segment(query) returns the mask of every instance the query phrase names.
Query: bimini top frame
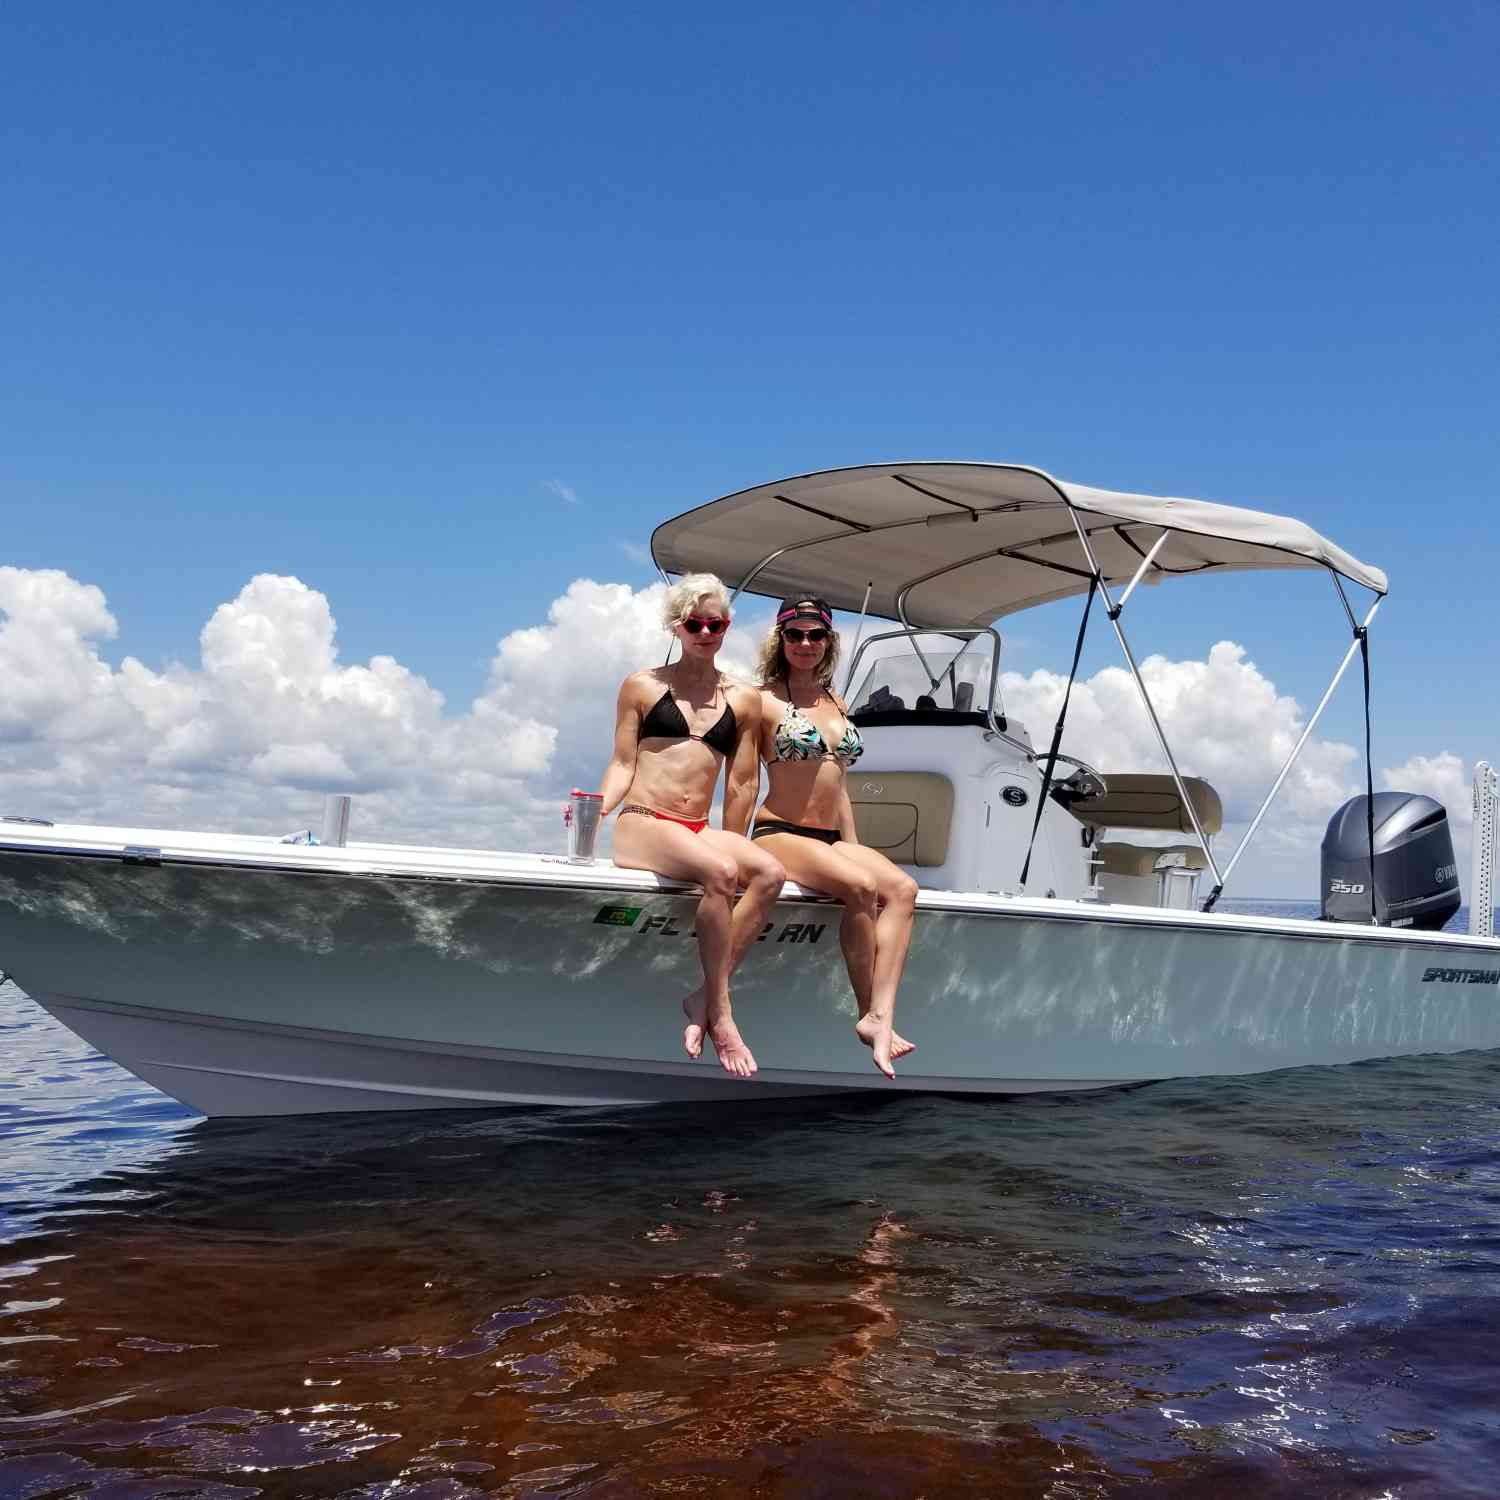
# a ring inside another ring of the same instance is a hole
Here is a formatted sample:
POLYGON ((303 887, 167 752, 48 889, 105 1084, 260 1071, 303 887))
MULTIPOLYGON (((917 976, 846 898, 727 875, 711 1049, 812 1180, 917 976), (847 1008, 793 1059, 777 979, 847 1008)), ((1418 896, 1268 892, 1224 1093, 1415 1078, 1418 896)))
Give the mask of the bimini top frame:
MULTIPOLYGON (((1368 627, 1387 589, 1386 576, 1295 519, 1211 502, 1110 491, 1066 482, 1028 466, 961 462, 918 462, 820 471, 739 492, 662 523, 652 536, 652 555, 663 575, 712 570, 741 591, 777 597, 810 588, 841 609, 897 620, 909 630, 971 629, 1035 605, 1079 594, 1088 598, 1073 669, 1076 673, 1089 610, 1099 594, 1216 882, 1204 908, 1210 910, 1358 649, 1368 650, 1368 627), (1120 621, 1135 588, 1182 576, 1286 568, 1319 568, 1331 575, 1354 638, 1324 696, 1222 873, 1214 857, 1120 621), (1343 582, 1359 583, 1377 596, 1362 621, 1355 618, 1343 582)), ((1048 759, 1048 778, 1061 741, 1061 716, 1048 759)))
POLYGON ((859 611, 869 588, 869 613, 923 627, 978 626, 1038 604, 1086 592, 1097 567, 1110 582, 1131 579, 1150 553, 1141 581, 1236 570, 1323 567, 1383 595, 1386 577, 1295 519, 1199 500, 1145 496, 1071 484, 1024 465, 924 462, 841 469, 803 475, 733 494, 663 523, 652 536, 653 558, 665 573, 712 571, 741 589, 776 598, 813 586, 836 608, 859 611), (1078 527, 1088 538, 1093 564, 1078 555, 1078 527))

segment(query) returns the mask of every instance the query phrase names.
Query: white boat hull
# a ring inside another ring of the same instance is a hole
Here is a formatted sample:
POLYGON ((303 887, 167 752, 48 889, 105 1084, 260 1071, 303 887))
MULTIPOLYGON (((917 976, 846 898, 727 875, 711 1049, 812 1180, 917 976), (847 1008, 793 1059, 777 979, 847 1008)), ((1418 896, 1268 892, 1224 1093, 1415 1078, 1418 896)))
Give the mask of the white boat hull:
MULTIPOLYGON (((0 965, 63 1023, 153 1085, 209 1115, 525 1104, 595 1104, 759 1098, 861 1088, 889 1089, 850 1030, 855 1014, 838 943, 839 908, 794 892, 780 906, 736 979, 736 1011, 761 1068, 749 1083, 682 1055, 676 1002, 698 979, 693 892, 605 864, 583 868, 544 858, 382 848, 290 849, 260 840, 188 840, 128 863, 100 829, 0 841, 0 965)), ((1500 941, 1317 923, 923 891, 898 1019, 920 1049, 903 1063, 898 1088, 993 1093, 1086 1089, 1170 1076, 1250 1073, 1274 1068, 1500 1045, 1500 941)))
MULTIPOLYGON (((765 1070, 750 1084, 731 1078, 710 1062, 607 1058, 562 1052, 531 1053, 507 1049, 383 1041, 352 1034, 194 1018, 184 1019, 130 1008, 82 1003, 44 994, 39 1001, 57 1019, 145 1081, 205 1114, 231 1116, 433 1108, 474 1108, 510 1104, 589 1106, 789 1098, 864 1088, 883 1081, 848 1072, 817 1074, 800 1069, 765 1070)), ((981 1091, 1012 1093, 1106 1087, 1115 1080, 1068 1081, 984 1080, 981 1091)), ((936 1083, 919 1077, 903 1085, 964 1089, 963 1082, 936 1083)))

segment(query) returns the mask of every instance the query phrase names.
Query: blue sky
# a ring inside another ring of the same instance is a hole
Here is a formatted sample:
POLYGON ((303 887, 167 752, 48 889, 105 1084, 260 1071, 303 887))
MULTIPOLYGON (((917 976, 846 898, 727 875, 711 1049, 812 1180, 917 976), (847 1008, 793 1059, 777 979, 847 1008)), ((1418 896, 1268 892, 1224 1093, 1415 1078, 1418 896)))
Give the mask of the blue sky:
MULTIPOLYGON (((1493 624, 1496 377, 1500 11, 1493 6, 865 5, 706 7, 359 3, 52 8, 5 18, 4 179, 0 502, 9 521, 0 563, 57 568, 103 589, 122 629, 105 656, 195 660, 201 625, 257 571, 294 574, 329 597, 347 661, 390 652, 461 706, 481 690, 498 637, 537 621, 576 576, 644 585, 652 573, 630 557, 657 521, 710 497, 795 471, 899 456, 1014 459, 1099 485, 1212 498, 1294 513, 1392 574, 1393 595, 1377 626, 1378 754, 1388 765, 1418 751, 1500 756, 1489 643, 1476 676, 1470 635, 1493 624)), ((1342 648, 1340 617, 1325 584, 1302 578, 1191 585, 1142 597, 1137 643, 1199 657, 1222 635, 1242 641, 1283 690, 1313 702, 1342 648)), ((1012 624, 1010 665, 1065 667, 1074 612, 1064 606, 1012 624)), ((1346 692, 1328 728, 1353 739, 1358 696, 1346 692)), ((1090 662, 1114 660, 1101 630, 1090 662)))

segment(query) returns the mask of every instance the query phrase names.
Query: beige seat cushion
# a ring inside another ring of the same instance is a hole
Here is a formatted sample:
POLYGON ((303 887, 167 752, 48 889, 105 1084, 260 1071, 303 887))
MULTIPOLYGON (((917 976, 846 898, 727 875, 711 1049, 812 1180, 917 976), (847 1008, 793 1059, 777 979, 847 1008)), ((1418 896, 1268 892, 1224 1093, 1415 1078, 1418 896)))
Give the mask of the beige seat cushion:
POLYGON ((1149 876, 1157 872, 1159 861, 1168 856, 1167 866, 1199 870, 1207 868, 1207 862, 1202 848, 1187 845, 1147 846, 1112 841, 1098 845, 1095 852, 1101 863, 1097 867, 1101 874, 1132 877, 1149 876))
MULTIPOLYGON (((1172 776, 1134 773, 1105 773, 1109 794, 1071 804, 1071 811, 1081 822, 1097 827, 1184 832, 1193 832, 1193 824, 1172 776)), ((1223 813, 1220 795, 1207 781, 1188 776, 1183 779, 1206 836, 1212 836, 1222 830, 1223 813)))
POLYGON ((931 772, 887 772, 862 774, 855 772, 849 776, 849 793, 860 842, 880 851, 896 862, 924 868, 946 864, 954 803, 953 785, 947 776, 931 772))

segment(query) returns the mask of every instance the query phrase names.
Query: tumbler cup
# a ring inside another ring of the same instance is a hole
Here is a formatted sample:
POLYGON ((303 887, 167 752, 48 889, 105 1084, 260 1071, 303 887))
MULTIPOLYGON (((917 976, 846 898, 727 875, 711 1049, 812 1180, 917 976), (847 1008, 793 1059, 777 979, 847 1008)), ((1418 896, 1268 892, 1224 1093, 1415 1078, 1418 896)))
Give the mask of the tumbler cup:
POLYGON ((564 812, 564 820, 569 832, 569 860, 578 863, 592 863, 595 858, 595 846, 602 813, 602 795, 574 788, 564 812))
POLYGON ((347 846, 351 812, 352 796, 345 794, 325 796, 322 831, 320 842, 324 845, 335 847, 347 846))

